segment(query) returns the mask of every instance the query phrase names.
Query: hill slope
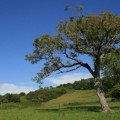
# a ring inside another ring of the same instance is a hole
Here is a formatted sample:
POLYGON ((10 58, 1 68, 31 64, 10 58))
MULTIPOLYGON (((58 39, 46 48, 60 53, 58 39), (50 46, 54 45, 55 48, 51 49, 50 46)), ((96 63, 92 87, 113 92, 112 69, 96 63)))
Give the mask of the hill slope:
POLYGON ((92 105, 98 103, 98 99, 96 94, 94 90, 74 90, 76 91, 69 92, 57 98, 44 103, 43 102, 41 106, 44 107, 55 107, 60 106, 75 105, 85 105, 89 104, 92 105))

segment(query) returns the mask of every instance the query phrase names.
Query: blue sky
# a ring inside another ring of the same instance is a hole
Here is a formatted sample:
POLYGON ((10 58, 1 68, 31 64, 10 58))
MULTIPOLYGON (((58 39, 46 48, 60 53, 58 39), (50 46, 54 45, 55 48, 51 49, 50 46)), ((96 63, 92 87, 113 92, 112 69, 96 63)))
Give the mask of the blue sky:
MULTIPOLYGON (((33 49, 32 44, 35 38, 39 37, 44 34, 49 34, 53 35, 58 32, 57 31, 56 26, 59 21, 64 20, 68 18, 72 15, 77 15, 79 14, 75 10, 71 10, 67 12, 64 11, 64 7, 65 5, 69 5, 73 7, 77 5, 83 5, 85 9, 84 9, 83 13, 85 14, 92 13, 97 14, 103 11, 108 10, 106 11, 111 11, 116 14, 120 14, 120 1, 118 0, 0 0, 0 94, 2 94, 8 92, 18 92, 23 91, 27 92, 31 90, 34 90, 38 88, 38 84, 35 83, 31 80, 42 67, 41 63, 34 65, 31 64, 27 61, 25 61, 25 56, 27 53, 31 53, 33 49)), ((44 82, 43 86, 53 85, 57 85, 66 82, 73 82, 74 80, 78 80, 81 78, 85 78, 89 77, 89 74, 83 69, 79 70, 81 71, 76 71, 72 73, 62 75, 53 75, 46 79, 45 84, 44 82), (71 76, 75 76, 72 79, 71 76), (81 74, 78 73, 81 72, 81 74)), ((82 58, 86 60, 88 59, 84 58, 82 58)))

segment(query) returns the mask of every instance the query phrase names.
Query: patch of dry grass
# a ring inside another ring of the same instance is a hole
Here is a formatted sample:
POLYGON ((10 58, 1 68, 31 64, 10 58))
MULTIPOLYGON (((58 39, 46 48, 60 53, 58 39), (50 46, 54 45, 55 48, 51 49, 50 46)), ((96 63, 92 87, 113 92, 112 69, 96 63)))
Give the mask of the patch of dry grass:
POLYGON ((80 91, 79 89, 78 91, 74 91, 69 93, 69 92, 64 95, 62 95, 62 96, 55 99, 54 99, 42 104, 41 106, 44 107, 49 107, 62 105, 61 106, 64 104, 73 103, 77 102, 85 104, 85 103, 89 102, 93 102, 93 103, 97 101, 98 101, 97 95, 96 94, 94 90, 82 90, 80 91))

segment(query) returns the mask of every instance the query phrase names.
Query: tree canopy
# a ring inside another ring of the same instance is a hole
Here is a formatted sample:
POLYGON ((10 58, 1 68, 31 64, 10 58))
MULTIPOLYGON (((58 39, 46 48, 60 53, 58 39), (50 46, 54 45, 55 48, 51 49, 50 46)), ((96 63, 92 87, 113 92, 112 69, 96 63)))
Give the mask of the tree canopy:
POLYGON ((39 38, 35 39, 34 44, 33 42, 34 50, 32 54, 30 54, 26 55, 26 59, 30 61, 30 62, 34 64, 38 62, 43 60, 45 62, 44 66, 40 72, 39 72, 35 78, 36 81, 39 82, 43 79, 48 76, 53 72, 58 71, 62 73, 63 71, 64 73, 63 68, 68 68, 66 72, 67 72, 83 67, 87 68, 93 76, 94 78, 100 66, 99 65, 103 58, 109 53, 116 48, 116 43, 117 45, 120 41, 120 16, 117 16, 109 12, 103 12, 98 15, 91 15, 81 16, 77 18, 71 17, 67 20, 59 23, 57 27, 58 29, 58 34, 54 36, 47 35, 47 34, 42 36, 39 38), (84 54, 87 55, 93 58, 93 68, 91 68, 89 64, 82 61, 80 60, 80 56, 84 54))

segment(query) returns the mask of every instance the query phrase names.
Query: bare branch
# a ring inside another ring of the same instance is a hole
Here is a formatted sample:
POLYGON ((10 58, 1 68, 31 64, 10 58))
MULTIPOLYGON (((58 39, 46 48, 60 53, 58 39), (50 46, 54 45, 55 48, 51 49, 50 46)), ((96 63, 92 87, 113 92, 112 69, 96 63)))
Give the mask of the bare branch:
POLYGON ((94 75, 94 73, 91 67, 86 63, 84 63, 75 58, 73 58, 68 55, 66 49, 65 52, 66 57, 77 62, 76 64, 78 64, 83 67, 87 68, 88 70, 92 75, 93 77, 94 75))
POLYGON ((79 60, 68 55, 66 48, 64 53, 66 57, 78 63, 80 63, 80 61, 79 60))
POLYGON ((64 73, 73 71, 81 67, 82 66, 76 66, 78 67, 65 71, 64 71, 59 70, 61 71, 57 74, 61 73, 64 73))

